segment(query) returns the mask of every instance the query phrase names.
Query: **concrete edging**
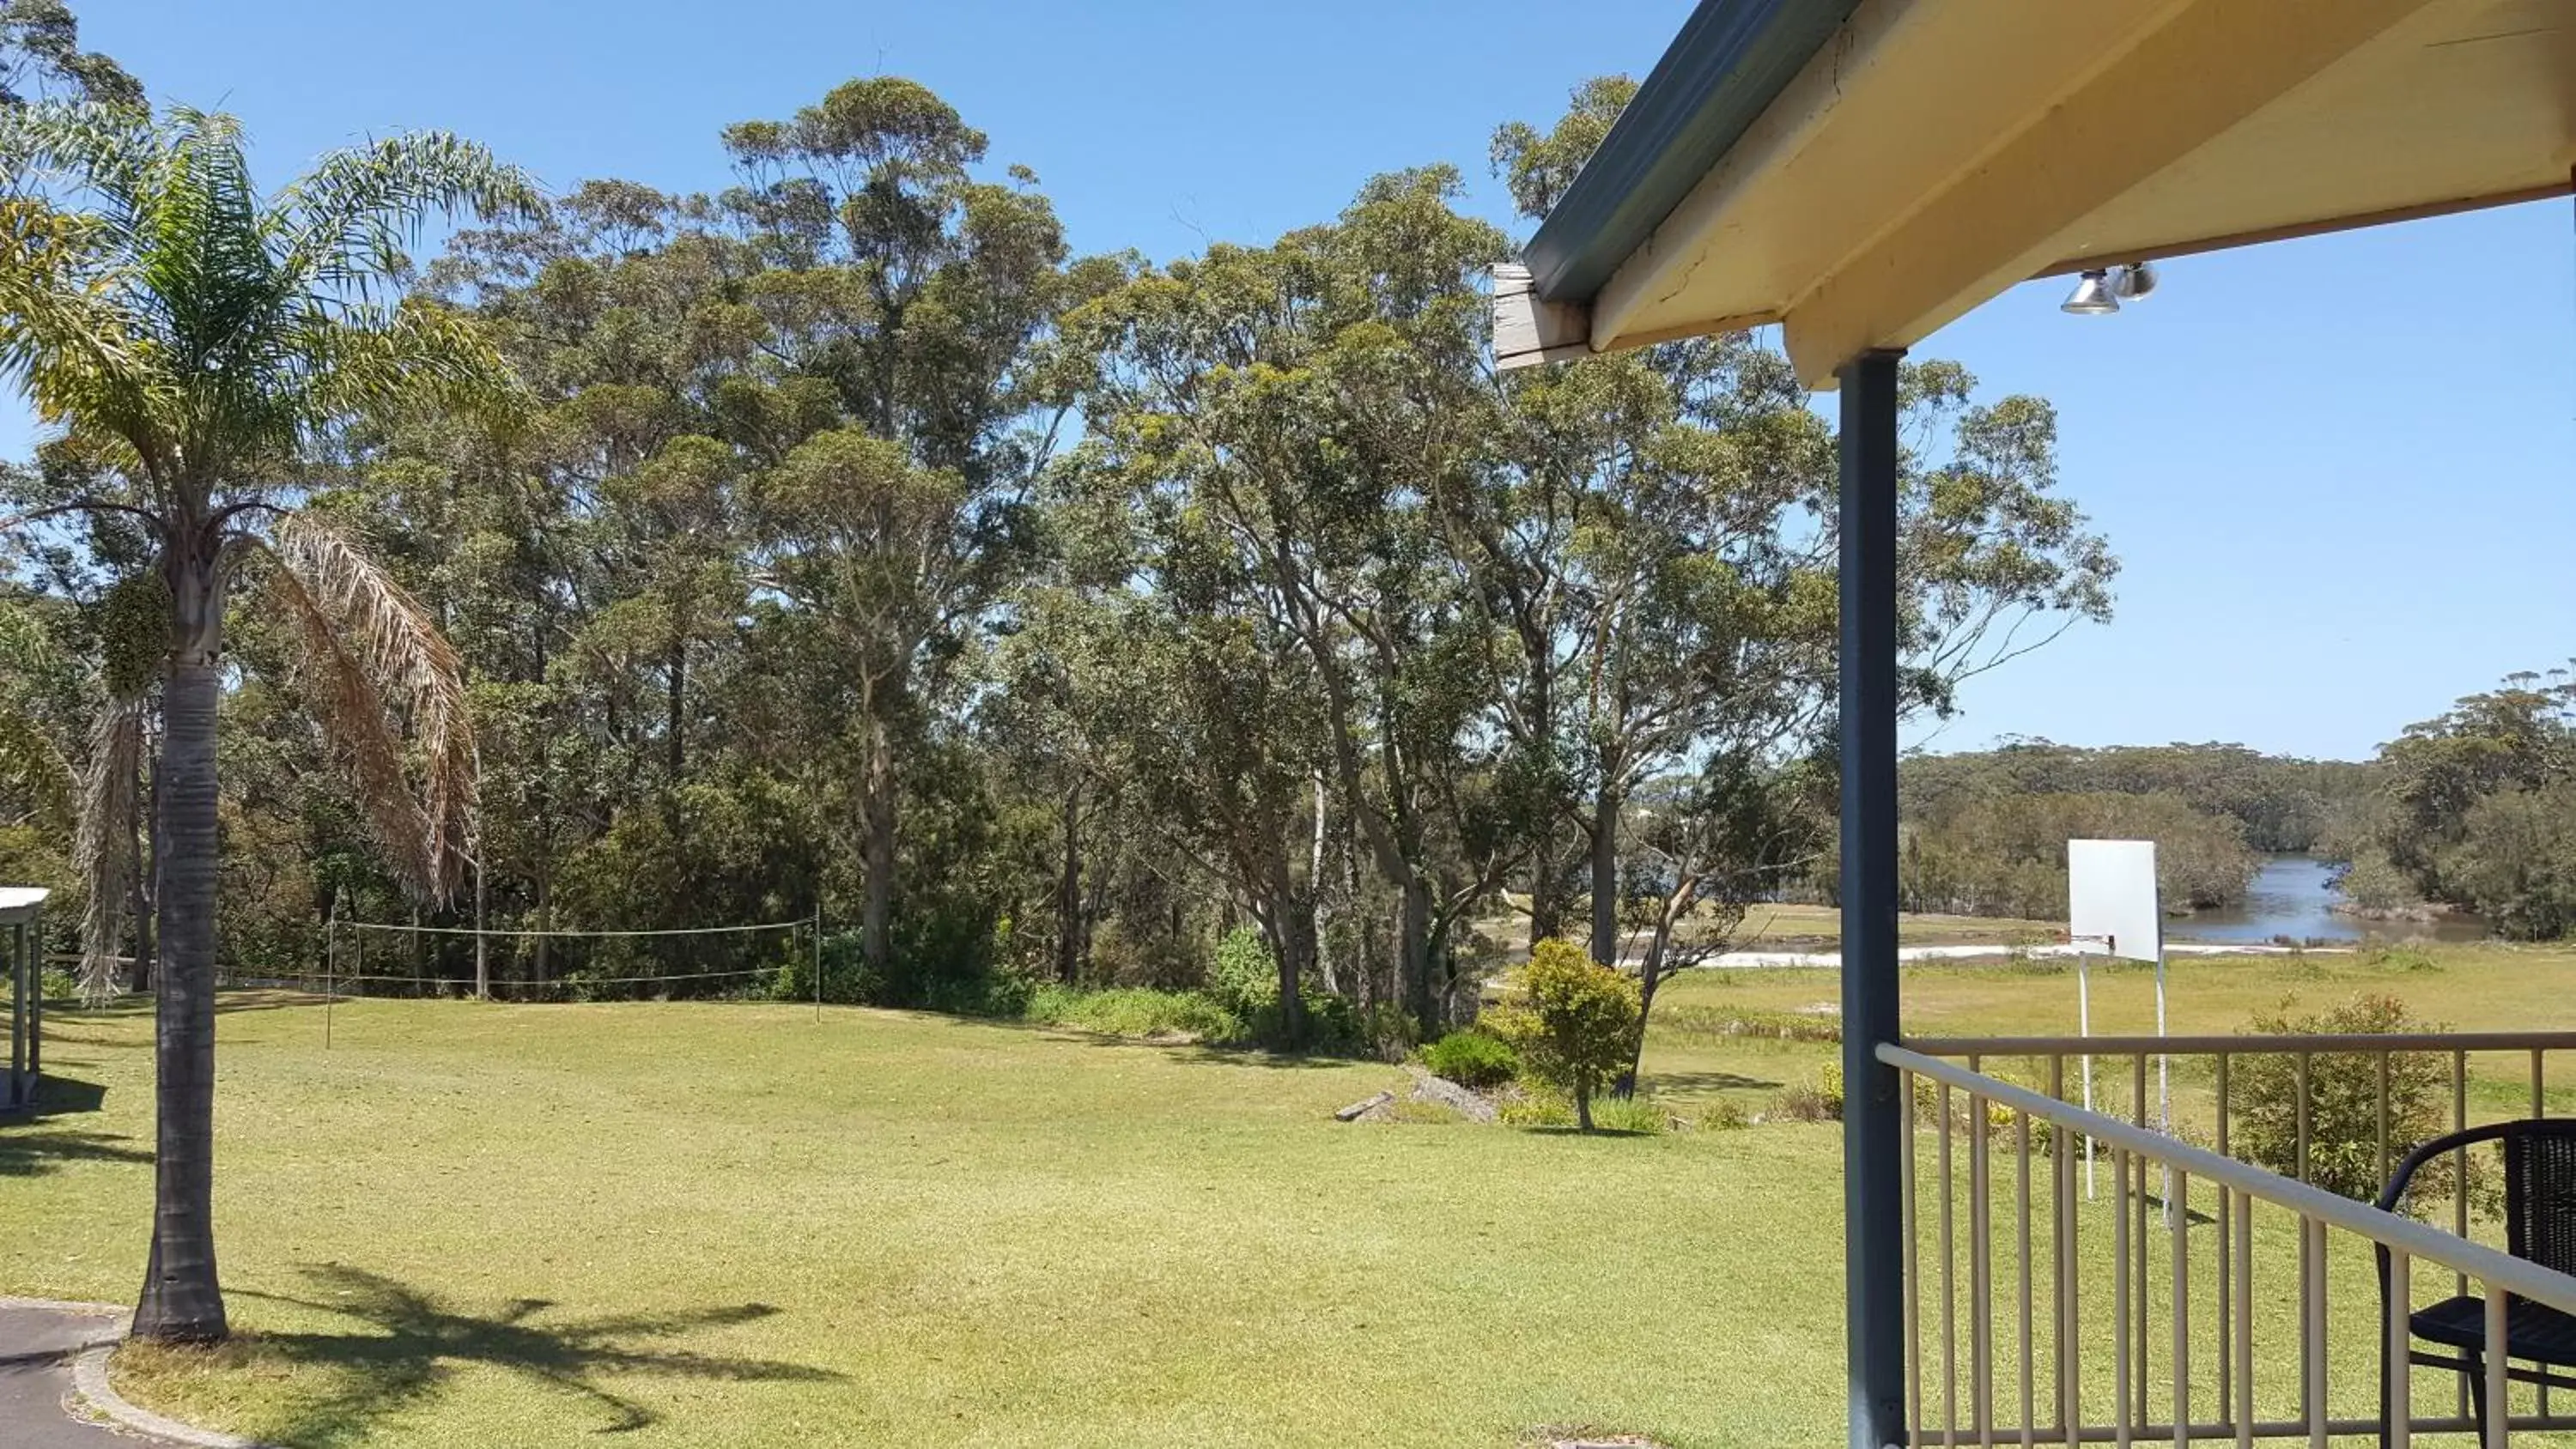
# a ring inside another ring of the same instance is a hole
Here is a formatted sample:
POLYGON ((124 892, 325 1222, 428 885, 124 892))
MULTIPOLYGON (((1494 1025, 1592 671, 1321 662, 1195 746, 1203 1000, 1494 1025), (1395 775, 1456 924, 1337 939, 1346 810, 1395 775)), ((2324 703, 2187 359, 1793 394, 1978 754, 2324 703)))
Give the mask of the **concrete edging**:
MULTIPOLYGON (((191 1426, 132 1404, 114 1390, 107 1371, 111 1353, 124 1336, 121 1330, 115 1342, 99 1343, 79 1351, 72 1367, 74 1393, 79 1406, 121 1427, 195 1449, 270 1449, 257 1441, 191 1426)), ((0 1307, 38 1309, 79 1316, 126 1318, 128 1310, 113 1305, 0 1295, 0 1307)))

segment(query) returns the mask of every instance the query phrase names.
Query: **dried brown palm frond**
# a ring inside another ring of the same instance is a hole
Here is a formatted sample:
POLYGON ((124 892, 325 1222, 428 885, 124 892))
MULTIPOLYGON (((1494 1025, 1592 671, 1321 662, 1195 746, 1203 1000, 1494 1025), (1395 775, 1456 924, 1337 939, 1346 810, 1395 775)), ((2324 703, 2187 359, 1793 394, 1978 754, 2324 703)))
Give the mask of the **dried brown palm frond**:
POLYGON ((269 594, 295 623, 318 723, 355 778, 364 810, 398 878, 415 897, 432 904, 448 900, 458 880, 476 789, 475 744, 465 707, 462 662, 421 605, 343 536, 323 522, 299 515, 282 524, 270 546, 279 566, 269 571, 269 594), (417 793, 405 768, 404 730, 406 723, 423 759, 417 793))
POLYGON ((74 866, 89 893, 82 923, 82 958, 78 979, 83 999, 93 1005, 104 1005, 118 993, 117 948, 135 882, 132 873, 135 858, 133 834, 138 824, 138 786, 150 706, 147 695, 112 697, 97 719, 81 788, 81 805, 75 837, 74 866))

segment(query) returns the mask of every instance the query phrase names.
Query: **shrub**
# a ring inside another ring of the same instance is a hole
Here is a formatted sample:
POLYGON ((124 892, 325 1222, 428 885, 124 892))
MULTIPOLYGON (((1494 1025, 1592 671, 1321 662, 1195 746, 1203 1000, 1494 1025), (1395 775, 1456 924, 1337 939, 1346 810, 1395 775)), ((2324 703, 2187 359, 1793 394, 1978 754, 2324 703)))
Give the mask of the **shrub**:
POLYGON ((1206 992, 1213 1000, 1248 1022, 1279 1003, 1278 963, 1258 930, 1244 925, 1228 933, 1218 945, 1206 979, 1206 992))
POLYGON ((1800 1084, 1786 1087, 1776 1094, 1766 1114, 1768 1120, 1810 1123, 1838 1120, 1840 1113, 1839 1096, 1829 1102, 1821 1088, 1815 1085, 1800 1084))
POLYGON ((1575 1125, 1575 1119, 1571 1103, 1563 1096, 1552 1089, 1540 1085, 1536 1090, 1517 1090, 1499 1103, 1498 1120, 1505 1125, 1521 1127, 1561 1127, 1575 1125))
POLYGON ((1120 1037, 1195 1041, 1208 1044, 1232 1044, 1244 1041, 1249 1034, 1243 1020, 1203 993, 1142 988, 1115 988, 1090 992, 1051 982, 1032 988, 1023 1014, 1025 1019, 1120 1037))
POLYGON ((1669 1115, 1665 1109, 1646 1097, 1606 1098, 1594 1108, 1594 1126, 1602 1130, 1643 1135, 1661 1134, 1669 1128, 1669 1115))
POLYGON ((2438 973, 2443 969, 2427 951, 2417 945, 2374 940, 2359 953, 2358 964, 2371 969, 2412 974, 2438 973))
POLYGON ((1424 1064, 1432 1073, 1471 1088, 1483 1090, 1499 1087, 1520 1073, 1520 1058, 1509 1044, 1482 1031, 1470 1029, 1451 1032, 1424 1050, 1424 1064))
MULTIPOLYGON (((2375 1198, 2383 1185, 2379 1140, 2378 1057, 2362 1053, 2320 1053, 2309 1057, 2307 1182, 2364 1202, 2375 1198)), ((2298 1176, 2299 1075, 2296 1056, 2277 1052, 2239 1055, 2233 1068, 2233 1147, 2248 1160, 2283 1175, 2298 1176)), ((2388 1057, 2387 1160, 2390 1167, 2418 1145, 2448 1130, 2447 1076, 2437 1055, 2398 1053, 2388 1057)), ((2438 1031, 2444 1028, 2412 1018, 2403 1002, 2392 996, 2366 994, 2324 1013, 2292 1019, 2280 1014, 2255 1019, 2246 1030, 2261 1034, 2389 1034, 2438 1031)), ((2451 1193, 2456 1157, 2447 1157, 2417 1173, 2409 1201, 2428 1201, 2451 1193)))
POLYGON ((1703 1130, 1740 1130, 1750 1126, 1751 1118, 1741 1103, 1731 1098, 1719 1098, 1703 1109, 1697 1116, 1696 1125, 1703 1130))
POLYGON ((1581 948, 1563 939, 1540 942, 1523 974, 1515 1000, 1502 1014, 1495 1033, 1514 1046, 1527 1072, 1571 1095, 1579 1128, 1593 1128, 1592 1098, 1627 1067, 1642 1014, 1638 984, 1610 967, 1590 960, 1581 948))

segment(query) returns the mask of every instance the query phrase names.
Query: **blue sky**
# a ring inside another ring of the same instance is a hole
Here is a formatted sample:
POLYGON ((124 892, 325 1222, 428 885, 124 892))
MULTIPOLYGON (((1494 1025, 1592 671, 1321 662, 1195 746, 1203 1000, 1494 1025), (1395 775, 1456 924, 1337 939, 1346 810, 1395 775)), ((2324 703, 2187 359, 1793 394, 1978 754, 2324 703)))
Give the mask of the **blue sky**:
MULTIPOLYGON (((2026 734, 2085 744, 2221 739, 2303 754, 2351 757, 2506 673, 2576 656, 2576 236, 2563 201, 2172 262, 2157 296, 2106 320, 2059 315, 2057 282, 2018 288, 1917 349, 1966 362, 1989 389, 2046 395, 2060 407, 2062 481, 2124 558, 2117 617, 1970 685, 1962 718, 1916 737, 1950 749, 2026 734)), ((678 191, 724 184, 716 131, 729 121, 786 115, 842 79, 883 70, 927 82, 992 137, 992 160, 1033 166, 1083 251, 1134 247, 1162 260, 1219 239, 1257 241, 1333 213, 1370 173, 1440 159, 1462 166, 1489 215, 1505 209, 1484 168, 1486 135, 1502 119, 1550 120, 1581 77, 1649 68, 1689 9, 1682 0, 1248 3, 1201 0, 920 0, 910 5, 743 0, 721 6, 570 0, 451 0, 435 7, 280 0, 75 0, 87 44, 118 57, 162 99, 233 110, 249 124, 265 178, 280 182, 318 151, 388 130, 439 125, 480 138, 556 187, 611 174, 678 191)), ((22 454, 29 434, 22 410, 0 411, 0 452, 22 454)))

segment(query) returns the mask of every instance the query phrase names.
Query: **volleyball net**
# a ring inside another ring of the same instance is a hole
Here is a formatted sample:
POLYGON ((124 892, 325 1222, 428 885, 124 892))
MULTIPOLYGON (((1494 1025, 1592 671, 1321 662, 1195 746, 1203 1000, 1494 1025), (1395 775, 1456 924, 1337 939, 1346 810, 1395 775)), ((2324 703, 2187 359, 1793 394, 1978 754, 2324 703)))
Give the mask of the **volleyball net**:
POLYGON ((792 998, 810 988, 821 943, 819 920, 808 918, 693 928, 631 929, 492 928, 335 920, 328 926, 320 969, 300 977, 243 979, 236 984, 287 987, 343 997, 489 997, 496 1000, 550 1002, 605 1000, 792 998))

